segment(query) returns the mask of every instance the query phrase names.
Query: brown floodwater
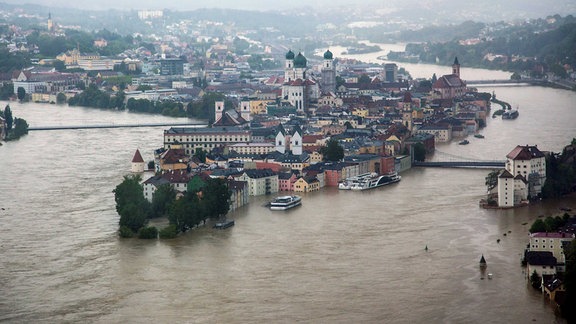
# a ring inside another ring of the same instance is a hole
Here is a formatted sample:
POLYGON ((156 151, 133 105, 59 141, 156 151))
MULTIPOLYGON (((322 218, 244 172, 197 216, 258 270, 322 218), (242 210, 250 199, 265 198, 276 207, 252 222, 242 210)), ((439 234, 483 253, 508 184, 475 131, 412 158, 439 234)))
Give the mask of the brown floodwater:
MULTIPOLYGON (((57 131, 38 131, 0 147, 0 222, 3 230, 0 246, 0 321, 12 322, 177 323, 330 322, 343 323, 525 323, 529 322, 562 323, 542 295, 528 287, 519 259, 528 240, 527 229, 537 217, 561 213, 559 207, 576 208, 576 201, 568 198, 511 210, 483 210, 477 206, 485 192, 484 179, 489 170, 419 168, 404 172, 401 183, 365 192, 340 191, 330 188, 303 195, 303 206, 284 212, 274 212, 262 206, 273 197, 253 197, 249 205, 231 214, 237 225, 227 230, 195 229, 173 240, 121 240, 116 234, 118 223, 112 191, 129 169, 134 150, 139 147, 146 161, 152 159, 152 150, 162 145, 162 127, 148 128, 57 131), (477 263, 483 254, 494 279, 483 279, 477 263)), ((520 108, 520 118, 509 122, 491 118, 483 132, 485 139, 470 138, 470 145, 439 144, 438 151, 458 156, 501 160, 517 144, 536 144, 543 150, 558 151, 576 135, 576 93, 540 87, 499 87, 483 89, 520 108)), ((15 116, 25 118, 32 125, 76 124, 80 122, 155 122, 175 119, 50 105, 10 103, 15 116)))

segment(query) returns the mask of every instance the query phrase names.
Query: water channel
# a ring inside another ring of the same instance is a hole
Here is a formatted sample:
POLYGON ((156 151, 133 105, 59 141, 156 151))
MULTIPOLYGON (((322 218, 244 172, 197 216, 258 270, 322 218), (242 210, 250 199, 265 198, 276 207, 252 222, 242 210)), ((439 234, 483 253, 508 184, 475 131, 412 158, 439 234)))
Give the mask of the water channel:
MULTIPOLYGON (((112 190, 128 172, 135 148, 140 148, 145 160, 152 160, 152 150, 162 145, 162 127, 146 128, 108 129, 32 132, 18 141, 0 145, 0 223, 3 229, 0 244, 0 322, 173 323, 241 323, 264 322, 360 323, 528 323, 561 323, 542 295, 527 287, 519 259, 527 240, 527 227, 540 215, 559 214, 559 205, 576 209, 575 200, 550 201, 515 210, 482 210, 477 205, 485 191, 484 178, 488 170, 450 169, 413 169, 404 173, 401 183, 368 192, 340 192, 331 188, 304 195, 302 207, 285 212, 273 212, 263 206, 271 197, 254 197, 249 205, 231 214, 237 226, 221 231, 201 227, 173 240, 144 241, 135 239, 123 240, 117 237, 118 220, 112 190), (482 280, 478 265, 481 254, 486 257, 493 280, 482 280)), ((439 145, 439 151, 462 156, 501 160, 516 144, 536 144, 543 150, 558 151, 576 135, 576 93, 563 90, 525 86, 480 88, 520 108, 520 117, 512 122, 489 118, 483 139, 470 138, 470 145, 460 146, 455 143, 439 145)), ((183 121, 179 119, 63 106, 9 102, 14 115, 37 125, 183 121)), ((503 72, 481 71, 482 75, 497 79, 503 72)), ((450 72, 448 67, 434 66, 438 76, 450 72)), ((430 73, 407 67, 414 77, 430 73)), ((463 78, 482 79, 479 75, 467 74, 463 68, 463 78)))

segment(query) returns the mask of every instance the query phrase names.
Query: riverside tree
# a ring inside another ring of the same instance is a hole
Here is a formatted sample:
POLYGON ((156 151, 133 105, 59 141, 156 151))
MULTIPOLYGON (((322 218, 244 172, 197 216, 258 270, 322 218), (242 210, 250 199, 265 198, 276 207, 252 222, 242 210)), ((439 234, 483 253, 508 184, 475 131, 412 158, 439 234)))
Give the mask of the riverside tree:
POLYGON ((120 217, 119 224, 121 228, 125 227, 135 233, 147 223, 147 221, 150 209, 150 205, 144 196, 142 187, 140 184, 141 179, 140 175, 128 175, 130 176, 125 176, 123 182, 118 185, 113 191, 115 195, 116 209, 120 217))
POLYGON ((224 180, 219 178, 217 179, 212 179, 208 180, 206 185, 203 189, 203 202, 206 214, 210 218, 219 218, 226 215, 229 210, 230 191, 224 180))
POLYGON ((9 132, 12 128, 14 120, 13 117, 10 106, 8 105, 7 104, 4 110, 4 118, 6 122, 7 129, 9 132))
POLYGON ((154 192, 151 205, 151 217, 160 217, 165 216, 171 204, 173 204, 176 199, 176 192, 174 188, 169 184, 162 185, 154 192))
POLYGON ((493 170, 486 176, 485 180, 485 184, 488 192, 492 191, 498 184, 498 178, 500 171, 498 170, 493 170))
POLYGON ((22 87, 18 87, 17 90, 17 97, 20 101, 24 100, 25 96, 26 96, 26 92, 24 88, 22 87))

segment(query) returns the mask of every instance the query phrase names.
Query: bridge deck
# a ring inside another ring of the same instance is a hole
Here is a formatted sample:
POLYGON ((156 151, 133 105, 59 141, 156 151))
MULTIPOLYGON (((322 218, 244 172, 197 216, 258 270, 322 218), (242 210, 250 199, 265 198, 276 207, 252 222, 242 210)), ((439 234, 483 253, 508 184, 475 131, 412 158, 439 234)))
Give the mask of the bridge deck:
POLYGON ((30 131, 62 130, 83 129, 94 129, 117 128, 125 128, 148 127, 174 126, 204 127, 208 125, 204 123, 192 122, 186 122, 184 123, 152 123, 130 124, 106 124, 84 125, 63 125, 41 126, 35 126, 27 128, 30 131))
POLYGON ((434 167, 455 168, 504 168, 505 164, 505 161, 450 161, 450 162, 447 161, 443 162, 414 162, 412 166, 419 167, 434 167))

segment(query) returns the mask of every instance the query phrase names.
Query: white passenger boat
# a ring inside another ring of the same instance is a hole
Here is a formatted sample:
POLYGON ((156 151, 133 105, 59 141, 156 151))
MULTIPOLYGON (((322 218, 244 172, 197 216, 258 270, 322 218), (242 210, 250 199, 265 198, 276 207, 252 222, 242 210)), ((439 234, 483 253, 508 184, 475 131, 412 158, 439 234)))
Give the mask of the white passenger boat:
POLYGON ((387 174, 376 176, 369 178, 363 180, 351 186, 351 190, 366 190, 375 188, 388 185, 394 183, 399 182, 402 178, 395 172, 387 174))
POLYGON ((294 195, 290 195, 292 196, 281 196, 276 198, 272 201, 270 203, 270 209, 273 210, 285 210, 301 205, 302 198, 300 196, 294 195))
POLYGON ((351 190, 353 186, 369 178, 377 176, 377 174, 375 173, 366 173, 347 178, 343 181, 338 184, 338 188, 341 190, 351 190))

